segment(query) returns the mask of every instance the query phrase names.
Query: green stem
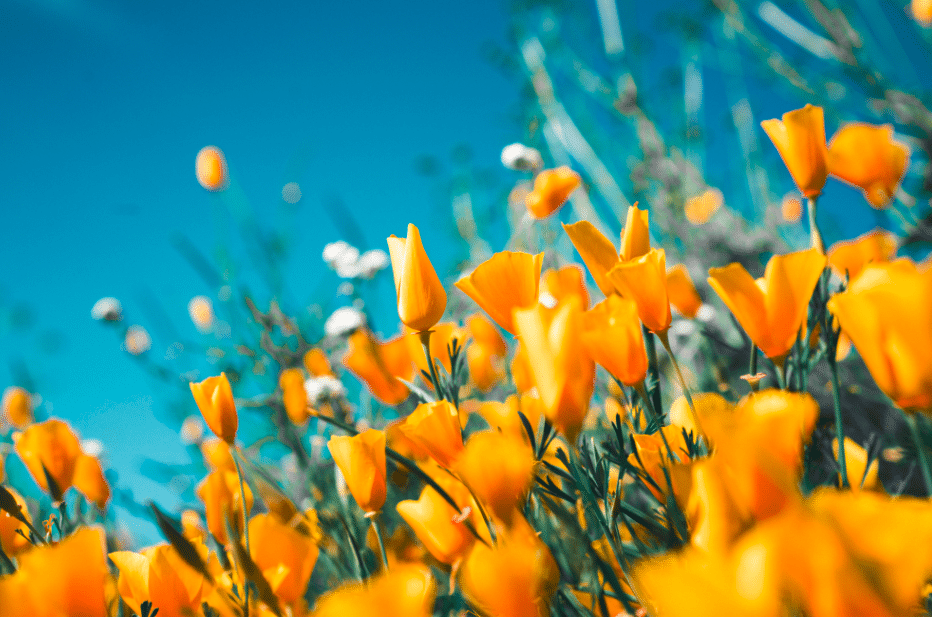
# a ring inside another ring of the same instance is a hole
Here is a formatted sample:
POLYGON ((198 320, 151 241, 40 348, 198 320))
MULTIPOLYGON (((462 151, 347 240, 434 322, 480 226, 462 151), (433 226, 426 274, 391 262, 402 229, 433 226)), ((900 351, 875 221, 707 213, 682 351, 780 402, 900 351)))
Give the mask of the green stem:
POLYGON ((749 382, 750 388, 752 392, 757 392, 759 389, 759 382, 753 379, 757 374, 758 370, 758 349, 755 343, 751 340, 751 350, 749 366, 749 375, 753 378, 749 382))
POLYGON ((389 566, 386 552, 378 520, 378 514, 376 513, 371 518, 371 523, 376 535, 377 541, 379 546, 383 565, 385 572, 389 572, 389 566))
POLYGON ((932 496, 932 475, 930 471, 916 415, 907 413, 906 419, 911 431, 918 456, 920 465, 928 495, 932 496))
MULTIPOLYGON (((251 556, 249 531, 248 530, 248 521, 247 502, 245 492, 245 485, 241 466, 238 459, 239 453, 235 451, 235 447, 231 448, 240 486, 241 494, 241 500, 243 511, 243 529, 246 553, 251 556)), ((244 610, 247 617, 249 613, 249 587, 244 578, 244 610)))
POLYGON ((821 254, 825 255, 825 248, 823 239, 818 226, 816 218, 817 208, 817 202, 818 196, 808 198, 808 215, 810 232, 811 246, 814 248, 818 249, 821 254))
POLYGON ((421 341, 429 368, 433 387, 438 400, 441 400, 446 398, 440 387, 439 379, 438 378, 430 351, 429 343, 431 332, 432 331, 428 330, 423 332, 418 333, 421 341))
POLYGON ((646 352, 648 356, 650 381, 653 385, 649 392, 653 408, 659 410, 662 405, 660 386, 659 369, 659 365, 653 333, 644 326, 642 326, 646 352))
POLYGON ((838 458, 840 469, 840 473, 841 489, 850 486, 847 471, 844 438, 845 440, 842 418, 842 413, 840 401, 840 388, 837 364, 834 358, 834 351, 830 350, 828 359, 831 372, 832 397, 833 401, 835 418, 835 427, 836 437, 838 441, 838 458))
POLYGON ((674 369, 688 405, 696 429, 699 433, 703 433, 702 426, 697 413, 695 407, 691 394, 684 377, 679 364, 675 356, 669 343, 667 332, 657 335, 671 359, 674 369))

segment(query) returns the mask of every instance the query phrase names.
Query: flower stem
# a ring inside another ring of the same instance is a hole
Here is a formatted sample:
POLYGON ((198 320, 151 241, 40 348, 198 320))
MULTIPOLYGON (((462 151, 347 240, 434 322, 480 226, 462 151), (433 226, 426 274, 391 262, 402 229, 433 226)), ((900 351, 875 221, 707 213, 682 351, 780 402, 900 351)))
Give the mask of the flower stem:
POLYGON ((915 414, 907 413, 906 418, 908 426, 909 425, 917 452, 922 473, 928 495, 932 496, 932 475, 929 468, 928 460, 927 460, 917 419, 915 414))
MULTIPOLYGON (((755 343, 751 340, 751 351, 749 365, 749 374, 752 378, 756 376, 758 371, 758 349, 755 343)), ((759 382, 752 379, 749 383, 752 392, 757 392, 759 389, 759 382)))
POLYGON ((376 514, 371 517, 371 523, 376 535, 377 541, 380 549, 381 557, 384 569, 387 573, 389 570, 389 566, 386 552, 378 520, 378 514, 376 514))
POLYGON ((642 326, 646 352, 648 356, 650 381, 652 385, 649 392, 651 399, 652 408, 659 410, 662 404, 660 387, 659 366, 655 343, 651 332, 644 326, 642 326))
MULTIPOLYGON (((840 400, 840 388, 837 364, 834 357, 834 350, 830 349, 828 358, 831 374, 832 395, 834 408, 836 437, 838 441, 838 455, 840 478, 840 487, 843 489, 850 486, 847 472, 844 437, 844 433, 840 400)), ((925 474, 928 476, 928 468, 924 465, 925 474)), ((927 476, 927 485, 929 484, 927 476)))
POLYGON ((825 246, 816 220, 817 206, 817 202, 818 196, 808 198, 808 215, 810 232, 811 244, 812 247, 818 249, 821 254, 825 255, 825 246))
POLYGON ((434 362, 431 355, 429 343, 430 339, 431 331, 429 330, 418 333, 421 341, 429 368, 433 387, 438 400, 446 398, 440 388, 439 380, 435 369, 434 362))
POLYGON ((671 359, 674 369, 688 405, 694 425, 699 433, 703 433, 702 426, 697 413, 695 407, 689 388, 686 382, 678 362, 669 343, 667 332, 657 335, 665 349, 671 359))
MULTIPOLYGON (((247 503, 245 493, 245 485, 241 466, 238 459, 239 454, 233 447, 232 457, 234 461, 238 476, 241 494, 241 500, 243 511, 243 529, 246 553, 251 555, 249 534, 248 527, 248 520, 247 503)), ((245 580, 245 572, 244 575, 244 610, 247 617, 249 613, 249 587, 245 580)))

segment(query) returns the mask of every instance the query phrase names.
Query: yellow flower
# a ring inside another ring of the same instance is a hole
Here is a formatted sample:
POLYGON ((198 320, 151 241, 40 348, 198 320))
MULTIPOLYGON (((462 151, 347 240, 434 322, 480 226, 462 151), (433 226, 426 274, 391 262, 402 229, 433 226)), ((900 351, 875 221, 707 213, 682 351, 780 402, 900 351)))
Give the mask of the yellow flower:
POLYGON ((460 279, 455 286, 472 299, 500 326, 511 334, 515 334, 515 327, 513 323, 513 310, 532 306, 538 302, 540 276, 544 254, 531 255, 527 253, 506 251, 495 254, 481 264, 468 276, 460 279))
MULTIPOLYGON (((436 363, 441 364, 449 373, 451 369, 450 359, 448 349, 454 339, 458 340, 461 348, 464 344, 468 334, 454 322, 444 322, 436 325, 431 331, 429 343, 430 354, 436 363)), ((405 340, 408 346, 410 356, 413 360, 418 371, 430 372, 420 335, 416 336, 412 333, 405 336, 405 340)), ((432 390, 432 383, 427 383, 428 387, 432 390)))
POLYGON ((853 281, 867 264, 872 262, 876 263, 892 261, 897 251, 897 238, 895 234, 881 229, 876 229, 853 240, 835 243, 827 252, 828 263, 842 279, 846 276, 853 281))
POLYGON ((726 429, 718 427, 729 426, 734 422, 733 417, 735 405, 717 393, 693 393, 692 398, 696 413, 702 426, 708 432, 703 432, 695 424, 694 419, 687 400, 684 396, 678 397, 671 406, 669 414, 670 423, 681 427, 697 436, 701 434, 710 439, 709 434, 722 434, 726 429))
POLYGON ((205 464, 209 469, 214 470, 220 469, 229 471, 236 472, 236 467, 230 445, 221 439, 214 437, 209 437, 201 442, 200 448, 205 464))
POLYGON ((301 369, 292 368, 283 370, 279 378, 279 386, 282 390, 282 396, 284 407, 289 418, 295 425, 303 425, 310 416, 307 395, 304 386, 304 375, 301 369))
POLYGON ((459 578, 460 586, 469 603, 477 608, 483 614, 492 617, 544 617, 549 615, 549 601, 556 591, 559 581, 559 571, 549 550, 529 525, 519 517, 512 529, 500 535, 494 548, 477 542, 461 569, 459 578))
POLYGON ((613 375, 616 379, 629 386, 640 384, 645 378, 648 366, 648 362, 642 333, 637 314, 637 305, 632 301, 612 295, 584 314, 581 340, 589 356, 613 375))
POLYGON ((417 537, 437 560, 446 564, 452 564, 460 560, 472 546, 475 538, 460 518, 461 513, 454 508, 431 487, 426 485, 418 500, 406 500, 398 503, 396 509, 399 514, 413 530, 417 537))
MULTIPOLYGON (((846 467, 851 490, 857 492, 863 489, 870 490, 881 488, 878 477, 879 465, 879 459, 873 459, 868 468, 868 452, 855 441, 846 436, 844 444, 846 467)), ((832 449, 835 459, 838 460, 838 439, 834 438, 832 442, 832 449)))
POLYGON ((775 255, 768 262, 763 279, 754 280, 743 266, 737 263, 721 268, 710 268, 708 282, 728 307, 753 341, 768 357, 781 362, 793 345, 804 324, 810 299, 826 263, 826 258, 815 248, 784 255, 775 255))
POLYGON ((670 304, 683 316, 690 319, 694 318, 703 303, 685 266, 680 264, 667 270, 666 281, 667 292, 670 304))
POLYGON ((276 517, 266 514, 260 514, 253 517, 249 523, 251 557, 262 572, 275 594, 286 604, 290 606, 303 597, 319 554, 319 548, 312 539, 280 521, 276 517))
POLYGON ((542 219, 548 217, 560 208, 567 200, 572 192, 579 187, 581 180, 579 175, 567 166, 562 166, 555 169, 541 171, 535 178, 533 190, 525 196, 525 204, 531 216, 537 219, 542 219))
MULTIPOLYGON (((27 548, 32 546, 26 538, 29 536, 29 527, 15 518, 5 511, 0 511, 0 548, 7 556, 12 557, 27 548), (17 529, 21 531, 26 537, 17 533, 17 529)), ((14 500, 20 507, 21 511, 30 522, 33 522, 27 509, 27 504, 20 494, 10 487, 5 487, 13 496, 14 500)))
POLYGON ((594 387, 595 375, 594 363, 583 350, 579 334, 582 328, 582 311, 579 299, 571 296, 565 303, 552 309, 539 305, 525 309, 516 309, 514 314, 517 334, 521 339, 533 380, 543 404, 545 415, 570 441, 574 441, 582 426, 594 387))
POLYGON ((66 491, 72 486, 78 459, 83 454, 79 441, 68 424, 58 419, 51 419, 41 423, 34 424, 15 439, 15 449, 36 482, 45 491, 50 493, 50 488, 46 479, 45 472, 53 479, 59 491, 58 495, 52 495, 53 500, 59 501, 66 491))
POLYGON ((357 583, 346 585, 321 597, 314 609, 314 617, 344 617, 352 615, 363 617, 375 616, 382 617, 432 617, 436 591, 436 584, 428 567, 420 564, 398 564, 390 571, 368 580, 365 584, 357 583))
POLYGON ((497 384, 503 381, 505 377, 505 359, 507 352, 507 346, 503 337, 493 323, 479 313, 468 317, 466 323, 472 342, 466 350, 467 360, 471 380, 480 391, 487 392, 497 384))
POLYGON ((4 391, 0 407, 2 407, 2 420, 10 425, 19 429, 25 428, 34 421, 31 399, 29 393, 21 387, 11 386, 4 391))
POLYGON ((373 396, 386 405, 397 405, 407 398, 409 390, 398 378, 409 381, 413 377, 414 366, 408 343, 404 337, 397 337, 385 342, 380 342, 367 330, 358 330, 348 338, 349 350, 343 360, 344 366, 367 385, 373 396))
POLYGON ((652 249, 645 254, 628 261, 621 262, 608 272, 608 278, 622 295, 635 301, 641 321, 648 329, 657 334, 664 334, 673 321, 667 292, 665 251, 661 249, 652 249))
POLYGON ((104 475, 100 460, 94 456, 83 454, 77 458, 73 480, 73 486, 91 502, 96 504, 101 510, 105 509, 111 495, 110 487, 104 475))
MULTIPOLYGON (((162 544, 145 549, 139 553, 127 551, 112 552, 108 555, 120 572, 117 586, 120 596, 137 614, 141 614, 141 602, 150 601, 160 614, 166 617, 181 617, 199 612, 202 601, 211 588, 203 576, 186 563, 172 545, 162 544)), ((203 544, 195 545, 203 560, 207 560, 207 548, 203 544)))
POLYGON ((386 477, 385 433, 374 429, 369 429, 355 436, 333 436, 328 443, 328 448, 335 463, 341 471, 350 491, 362 510, 367 513, 380 511, 387 497, 386 477))
POLYGON ((670 474, 674 495, 678 500, 684 498, 688 493, 688 478, 674 471, 675 465, 689 461, 689 450, 680 426, 666 426, 651 434, 632 434, 636 452, 628 455, 628 463, 635 468, 643 471, 649 479, 645 478, 646 484, 657 499, 664 503, 669 489, 664 468, 670 474), (671 450, 673 455, 672 460, 670 456, 671 450))
POLYGON ((602 293, 607 296, 617 293, 614 286, 607 276, 608 271, 612 269, 619 261, 619 256, 612 242, 607 238, 591 223, 587 221, 580 221, 570 225, 563 224, 564 229, 602 293))
POLYGON ((932 22, 932 0, 912 0, 910 10, 915 20, 924 26, 928 27, 932 22))
POLYGON ((798 195, 793 193, 787 193, 783 198, 781 202, 781 214, 784 220, 789 223, 796 223, 801 219, 802 213, 802 202, 798 195))
POLYGON ((579 297, 585 311, 589 306, 589 296, 585 282, 585 274, 581 267, 576 264, 570 264, 557 270, 549 269, 543 273, 540 285, 540 298, 552 302, 561 303, 569 297, 574 295, 579 297))
POLYGON ((495 432, 479 432, 471 436, 462 455, 456 465, 456 471, 477 498, 490 509, 495 516, 507 523, 511 522, 521 499, 525 496, 533 480, 536 463, 533 452, 523 439, 514 435, 495 432))
POLYGON ((443 286, 432 265, 423 246, 418 228, 409 223, 406 238, 388 237, 388 243, 396 291, 399 318, 407 326, 418 332, 427 331, 439 321, 445 311, 447 299, 443 286))
POLYGON ((320 348, 313 348, 306 352, 303 358, 303 362, 306 370, 312 376, 324 376, 326 375, 333 376, 333 372, 326 354, 320 348))
POLYGON ((932 327, 932 270, 920 271, 912 261, 901 259, 887 264, 868 264, 844 292, 836 295, 829 301, 828 308, 839 321, 842 329, 848 335, 864 361, 878 386, 899 406, 907 412, 932 411, 932 327))
POLYGON ((808 198, 816 197, 821 193, 827 179, 828 167, 827 163, 828 153, 825 139, 824 116, 822 108, 806 104, 804 108, 788 112, 782 115, 782 120, 772 119, 761 122, 762 127, 775 145, 798 188, 808 198))
POLYGON ((462 431, 457 410, 451 403, 445 400, 441 400, 430 403, 422 403, 407 417, 403 429, 406 436, 428 452, 443 467, 450 468, 463 450, 462 431))
POLYGON ((706 223, 723 204, 723 194, 719 189, 713 188, 707 188, 703 193, 697 196, 687 199, 685 205, 685 214, 688 221, 695 225, 701 225, 706 223))
POLYGON ((862 190, 870 205, 877 209, 884 209, 893 198, 908 166, 910 151, 906 145, 893 139, 894 130, 891 125, 876 126, 863 123, 849 123, 840 128, 831 139, 828 148, 828 169, 830 174, 862 190))
POLYGON ((218 376, 210 377, 199 383, 190 382, 189 386, 196 403, 209 428, 219 437, 230 444, 234 443, 238 424, 238 418, 231 387, 224 372, 218 376))
POLYGON ((214 146, 208 146, 201 149, 198 153, 196 159, 196 177, 201 186, 210 191, 219 191, 225 189, 228 183, 228 175, 226 162, 222 151, 218 148, 214 146))
POLYGON ((633 260, 646 255, 650 250, 649 225, 649 212, 638 208, 636 203, 628 209, 625 227, 622 231, 621 242, 621 249, 618 256, 620 261, 625 262, 633 260))
MULTIPOLYGON (((226 545, 229 540, 226 529, 228 523, 237 535, 241 534, 243 530, 243 502, 238 475, 234 472, 218 469, 210 473, 197 488, 196 493, 199 499, 204 503, 208 529, 221 545, 226 545)), ((244 484, 247 515, 252 508, 254 499, 249 486, 244 484)))
POLYGON ((538 396, 528 393, 519 396, 515 395, 509 396, 504 403, 496 401, 483 401, 478 408, 478 412, 486 421, 492 429, 517 437, 528 440, 527 432, 522 423, 518 414, 519 410, 525 415, 531 425, 535 430, 543 413, 542 403, 538 396))

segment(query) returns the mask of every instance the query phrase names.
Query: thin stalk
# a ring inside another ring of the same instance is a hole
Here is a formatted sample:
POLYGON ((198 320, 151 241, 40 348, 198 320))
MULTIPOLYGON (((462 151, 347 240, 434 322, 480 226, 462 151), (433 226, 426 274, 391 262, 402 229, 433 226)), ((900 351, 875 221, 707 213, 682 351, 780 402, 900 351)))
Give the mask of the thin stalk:
POLYGON ((703 433, 702 426, 697 413, 695 407, 689 388, 686 382, 678 362, 673 352, 666 332, 657 335, 672 361, 677 377, 687 402, 696 429, 699 433, 703 433))
MULTIPOLYGON (((844 432, 840 399, 840 387, 837 364, 834 350, 829 349, 828 359, 831 375, 832 396, 834 409, 836 437, 838 441, 838 458, 840 469, 840 477, 841 489, 850 486, 847 472, 844 437, 844 432)), ((926 475, 928 476, 928 469, 924 466, 926 475)))
POLYGON ((389 570, 389 566, 385 547, 382 536, 378 519, 378 514, 376 514, 371 517, 371 523, 376 535, 377 541, 380 549, 381 557, 384 569, 387 573, 389 570))
POLYGON ((441 391, 439 381, 431 354, 429 344, 431 332, 432 331, 429 330, 418 333, 421 341, 430 371, 433 388, 438 399, 444 399, 445 397, 443 392, 441 391))
MULTIPOLYGON (((250 544, 250 540, 248 528, 248 520, 247 503, 245 493, 245 485, 241 466, 238 459, 239 453, 233 452, 233 459, 236 467, 241 493, 241 500, 243 511, 243 530, 245 541, 245 545, 246 553, 251 555, 250 544)), ((249 609, 249 587, 244 578, 244 605, 245 613, 248 617, 249 609)))
POLYGON ((928 495, 932 496, 932 476, 926 456, 919 428, 917 419, 915 414, 907 413, 906 418, 908 426, 909 425, 917 452, 924 481, 928 495))
MULTIPOLYGON (((751 340, 751 350, 749 366, 749 374, 752 378, 756 376, 758 371, 757 369, 758 361, 758 349, 755 343, 751 340)), ((752 379, 749 383, 752 392, 757 392, 759 389, 759 382, 752 379)))
POLYGON ((642 325, 644 344, 648 356, 649 368, 649 374, 654 385, 650 392, 651 400, 654 409, 660 409, 662 405, 660 386, 659 370, 659 366, 655 343, 651 332, 646 327, 642 325))
POLYGON ((825 255, 825 247, 823 239, 816 220, 817 206, 817 202, 818 196, 808 198, 808 214, 810 234, 811 244, 812 247, 818 249, 821 254, 825 255))

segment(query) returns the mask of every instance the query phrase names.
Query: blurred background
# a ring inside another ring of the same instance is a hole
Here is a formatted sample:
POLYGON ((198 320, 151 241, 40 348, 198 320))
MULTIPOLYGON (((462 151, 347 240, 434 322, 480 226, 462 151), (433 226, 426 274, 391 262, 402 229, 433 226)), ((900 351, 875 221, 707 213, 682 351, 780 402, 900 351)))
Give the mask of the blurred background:
MULTIPOLYGON (((142 542, 156 538, 153 527, 133 515, 132 503, 153 499, 171 511, 190 488, 182 479, 192 457, 178 437, 181 420, 197 411, 186 384, 224 369, 224 353, 256 339, 244 295, 265 312, 274 301, 297 320, 310 343, 322 337, 324 320, 338 308, 362 297, 375 330, 388 337, 399 330, 389 272, 340 293, 341 278, 322 261, 324 245, 342 239, 361 250, 386 248, 385 238, 417 223, 437 270, 451 275, 503 248, 536 249, 521 203, 530 174, 507 169, 498 161, 503 146, 521 141, 542 151, 546 168, 567 163, 583 175, 586 187, 559 216, 566 221, 587 218, 617 236, 628 203, 651 207, 657 238, 703 281, 703 269, 741 258, 761 265, 771 253, 806 247, 805 216, 790 216, 796 188, 758 123, 809 103, 825 106, 827 135, 846 122, 890 123, 911 151, 910 167, 895 201, 887 210, 871 209, 858 190, 831 179, 818 216, 828 245, 882 226, 907 238, 900 252, 922 258, 928 250, 928 151, 932 142, 930 35, 906 0, 707 1, 688 4, 615 0, 442 3, 420 1, 367 3, 278 2, 259 13, 234 3, 170 1, 152 7, 101 0, 5 0, 0 21, 0 209, 0 387, 17 384, 34 394, 38 417, 65 417, 85 438, 101 441, 110 482, 121 490, 113 506, 142 542), (205 191, 195 180, 194 157, 207 144, 224 150, 231 184, 222 194, 205 191), (208 332, 199 332, 188 316, 188 302, 201 294, 213 301, 218 318, 208 332), (104 296, 122 303, 121 322, 94 321, 90 309, 104 296), (127 341, 127 329, 136 324, 147 333, 127 341)), ((538 230, 545 239, 559 226, 555 219, 538 230)), ((6 473, 24 474, 12 456, 6 473)), ((554 247, 569 254, 564 237, 554 247)))

